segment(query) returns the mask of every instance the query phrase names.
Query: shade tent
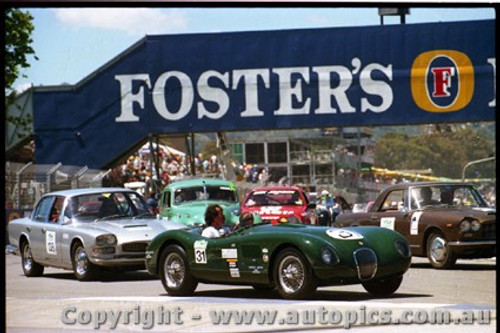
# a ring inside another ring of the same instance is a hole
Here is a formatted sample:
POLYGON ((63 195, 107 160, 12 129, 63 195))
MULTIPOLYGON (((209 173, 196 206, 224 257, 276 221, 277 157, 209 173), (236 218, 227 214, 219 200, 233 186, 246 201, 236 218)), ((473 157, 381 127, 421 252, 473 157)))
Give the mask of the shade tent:
POLYGON ((183 152, 171 147, 164 145, 160 144, 158 145, 155 143, 150 143, 148 142, 142 146, 139 150, 139 154, 143 155, 146 154, 150 154, 151 150, 151 146, 153 151, 157 150, 157 146, 167 153, 173 155, 185 157, 183 156, 187 155, 183 152))

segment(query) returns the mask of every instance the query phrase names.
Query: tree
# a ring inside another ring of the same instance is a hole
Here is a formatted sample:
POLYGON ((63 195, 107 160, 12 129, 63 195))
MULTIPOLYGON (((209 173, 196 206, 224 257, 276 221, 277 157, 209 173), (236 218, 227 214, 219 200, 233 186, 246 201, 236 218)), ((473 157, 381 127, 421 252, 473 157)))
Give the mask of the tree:
MULTIPOLYGON (((35 60, 38 60, 34 50, 31 45, 33 42, 31 35, 34 30, 34 26, 32 22, 33 18, 29 12, 24 12, 19 9, 13 8, 5 9, 5 93, 6 113, 10 106, 14 105, 17 95, 15 88, 13 86, 14 82, 21 76, 26 77, 21 72, 22 69, 31 67, 28 61, 29 56, 33 56, 35 60)), ((18 116, 10 114, 6 114, 6 121, 25 128, 29 127, 32 120, 30 116, 18 116)))
MULTIPOLYGON (((432 168, 434 176, 453 178, 457 179, 461 178, 463 168, 468 162, 491 156, 494 149, 494 143, 483 135, 469 127, 458 128, 451 132, 438 132, 430 134, 423 134, 410 137, 403 133, 387 133, 378 140, 375 149, 375 162, 377 166, 393 170, 424 169, 432 168)), ((481 170, 476 172, 485 178, 495 177, 495 170, 493 165, 482 165, 481 170)))

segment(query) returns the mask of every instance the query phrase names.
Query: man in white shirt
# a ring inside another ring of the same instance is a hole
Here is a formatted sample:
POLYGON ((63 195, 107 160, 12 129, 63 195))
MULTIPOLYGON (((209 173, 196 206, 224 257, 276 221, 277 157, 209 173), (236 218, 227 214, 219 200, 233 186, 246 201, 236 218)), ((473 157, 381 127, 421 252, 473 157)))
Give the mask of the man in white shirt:
POLYGON ((223 210, 219 205, 215 204, 207 207, 205 214, 205 222, 207 226, 205 228, 202 232, 201 236, 209 238, 217 238, 224 234, 223 228, 225 221, 223 210))

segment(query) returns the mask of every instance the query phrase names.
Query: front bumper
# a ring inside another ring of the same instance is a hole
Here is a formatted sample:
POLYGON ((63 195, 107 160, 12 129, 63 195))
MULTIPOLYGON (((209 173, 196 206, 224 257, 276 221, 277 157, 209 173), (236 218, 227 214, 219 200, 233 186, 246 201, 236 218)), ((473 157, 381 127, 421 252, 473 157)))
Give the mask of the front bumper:
POLYGON ((91 257, 89 258, 92 263, 99 266, 108 267, 126 266, 145 265, 145 256, 139 256, 141 257, 136 256, 130 257, 122 256, 120 257, 105 258, 99 257, 91 257))
POLYGON ((460 258, 468 258, 472 259, 477 258, 488 258, 496 256, 496 240, 476 240, 474 241, 450 241, 449 245, 452 251, 460 258))
POLYGON ((492 246, 496 246, 496 240, 481 240, 479 241, 450 241, 449 244, 450 246, 455 247, 474 246, 478 246, 482 247, 483 246, 487 247, 492 246))

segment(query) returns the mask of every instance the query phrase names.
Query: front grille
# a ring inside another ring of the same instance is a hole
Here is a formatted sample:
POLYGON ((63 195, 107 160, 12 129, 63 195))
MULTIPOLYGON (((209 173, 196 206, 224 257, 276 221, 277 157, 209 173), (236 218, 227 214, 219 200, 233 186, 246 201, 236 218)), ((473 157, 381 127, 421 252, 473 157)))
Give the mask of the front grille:
POLYGON ((481 226, 482 234, 482 238, 485 239, 496 239, 496 223, 494 222, 492 223, 483 223, 481 226))
POLYGON ((145 252, 147 247, 149 243, 147 242, 131 242, 133 243, 128 243, 122 244, 122 251, 127 252, 145 252))
POLYGON ((358 276, 361 281, 368 280, 374 277, 376 273, 377 269, 377 259, 376 255, 374 251, 368 248, 362 248, 355 251, 353 255, 357 268, 358 272, 358 276))

